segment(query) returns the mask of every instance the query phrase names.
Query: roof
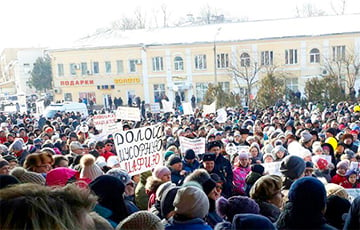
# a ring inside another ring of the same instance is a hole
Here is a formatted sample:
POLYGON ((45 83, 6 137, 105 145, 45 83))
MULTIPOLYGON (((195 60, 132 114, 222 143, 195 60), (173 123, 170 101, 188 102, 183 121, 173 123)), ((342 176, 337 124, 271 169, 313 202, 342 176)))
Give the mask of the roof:
POLYGON ((307 37, 360 32, 360 24, 355 22, 360 21, 360 14, 351 14, 353 15, 330 16, 282 19, 266 20, 232 23, 214 24, 198 26, 180 27, 149 29, 124 31, 119 29, 111 29, 80 39, 70 46, 63 49, 81 49, 96 48, 119 47, 169 45, 206 43, 221 42, 256 40, 275 39, 293 37, 307 37))

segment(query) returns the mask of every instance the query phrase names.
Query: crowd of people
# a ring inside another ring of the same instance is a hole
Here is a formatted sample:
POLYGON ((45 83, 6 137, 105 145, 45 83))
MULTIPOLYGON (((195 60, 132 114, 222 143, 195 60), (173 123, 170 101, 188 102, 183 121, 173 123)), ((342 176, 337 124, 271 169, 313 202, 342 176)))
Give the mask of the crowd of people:
POLYGON ((350 196, 349 192, 360 188, 359 172, 360 156, 360 106, 342 102, 319 109, 315 105, 303 106, 288 104, 281 104, 263 109, 228 108, 226 121, 219 121, 216 113, 204 114, 198 107, 192 115, 164 113, 153 116, 149 114, 140 122, 120 121, 124 131, 150 125, 160 124, 163 130, 162 149, 163 162, 150 170, 139 174, 130 174, 122 168, 120 159, 117 154, 113 135, 95 127, 91 115, 84 121, 79 113, 59 113, 52 119, 38 118, 30 113, 0 114, 0 229, 360 229, 360 197, 350 196), (180 137, 192 139, 205 138, 205 152, 189 148, 182 151, 180 137))

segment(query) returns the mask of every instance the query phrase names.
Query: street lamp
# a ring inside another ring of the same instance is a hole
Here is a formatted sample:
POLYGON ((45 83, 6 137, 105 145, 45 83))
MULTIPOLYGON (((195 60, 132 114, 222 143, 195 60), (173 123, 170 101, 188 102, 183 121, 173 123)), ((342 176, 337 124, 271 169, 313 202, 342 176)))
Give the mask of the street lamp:
POLYGON ((217 79, 217 59, 216 44, 216 38, 222 28, 223 27, 218 27, 214 36, 213 51, 214 49, 214 78, 216 86, 218 82, 217 79))

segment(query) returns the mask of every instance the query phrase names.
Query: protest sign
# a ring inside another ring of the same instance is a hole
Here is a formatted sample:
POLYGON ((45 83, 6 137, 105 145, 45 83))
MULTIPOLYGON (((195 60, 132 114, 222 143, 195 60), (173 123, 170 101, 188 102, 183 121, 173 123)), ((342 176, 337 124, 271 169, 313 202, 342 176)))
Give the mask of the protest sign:
POLYGON ((216 121, 218 121, 220 123, 225 123, 227 120, 227 113, 225 109, 224 108, 220 108, 222 109, 217 110, 217 116, 216 121))
POLYGON ((349 197, 350 198, 348 198, 351 203, 356 197, 360 196, 360 189, 346 189, 344 190, 348 193, 349 197))
POLYGON ((189 149, 193 149, 196 155, 202 154, 205 153, 205 138, 198 138, 192 139, 181 136, 179 138, 180 143, 180 147, 181 153, 185 153, 185 151, 189 149))
POLYGON ((169 113, 174 113, 173 104, 171 101, 162 100, 163 109, 164 113, 171 112, 169 113))
POLYGON ((360 166, 359 168, 360 163, 358 162, 351 162, 350 165, 349 170, 352 170, 359 171, 359 170, 360 166))
POLYGON ((115 114, 109 113, 105 114, 102 114, 94 115, 92 119, 93 119, 93 122, 97 130, 103 130, 106 125, 110 124, 114 124, 116 121, 116 119, 115 114))
POLYGON ((158 103, 150 103, 150 112, 153 113, 160 113, 160 104, 158 103))
POLYGON ((103 131, 104 132, 108 134, 112 134, 114 133, 123 131, 122 123, 120 122, 119 122, 112 124, 108 124, 103 127, 104 128, 103 131))
POLYGON ((139 108, 135 107, 118 107, 118 109, 116 111, 116 118, 119 119, 126 120, 137 121, 141 121, 141 116, 139 108))
POLYGON ((183 111, 183 115, 189 115, 193 114, 193 112, 192 107, 190 102, 184 102, 182 103, 183 111))
POLYGON ((280 168, 281 162, 272 162, 270 163, 264 163, 262 164, 264 168, 264 173, 266 173, 270 175, 276 175, 280 176, 282 175, 280 171, 280 168))
POLYGON ((162 130, 161 125, 154 125, 135 129, 119 132, 113 134, 116 151, 120 161, 120 167, 126 170, 132 176, 150 170, 158 165, 162 165, 163 161, 162 152, 161 152, 163 144, 162 142, 163 134, 162 130))
POLYGON ((212 113, 216 113, 216 102, 215 100, 212 104, 208 105, 203 105, 203 115, 211 114, 212 113))

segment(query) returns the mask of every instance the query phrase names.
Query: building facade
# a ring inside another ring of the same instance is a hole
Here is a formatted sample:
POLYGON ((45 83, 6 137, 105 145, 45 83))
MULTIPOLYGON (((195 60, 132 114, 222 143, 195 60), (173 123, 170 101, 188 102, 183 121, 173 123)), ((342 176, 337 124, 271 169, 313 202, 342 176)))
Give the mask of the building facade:
MULTIPOLYGON (((52 59, 52 63, 55 100, 76 101, 84 99, 93 101, 97 104, 104 105, 109 97, 121 97, 125 105, 129 98, 138 96, 147 103, 158 102, 165 95, 174 102, 177 93, 183 101, 190 101, 191 96, 195 95, 197 102, 201 102, 210 83, 220 83, 225 91, 246 94, 246 81, 236 77, 234 69, 250 76, 254 76, 254 83, 270 71, 276 71, 285 77, 284 84, 294 92, 298 91, 303 94, 306 81, 314 77, 321 77, 327 75, 327 64, 341 60, 350 55, 356 56, 355 60, 359 63, 360 45, 360 25, 355 25, 354 21, 360 20, 360 15, 349 15, 347 16, 335 16, 274 20, 210 25, 191 27, 158 29, 154 30, 120 31, 111 30, 82 39, 71 47, 49 50, 52 59)), ((251 93, 256 94, 256 85, 251 93)))

